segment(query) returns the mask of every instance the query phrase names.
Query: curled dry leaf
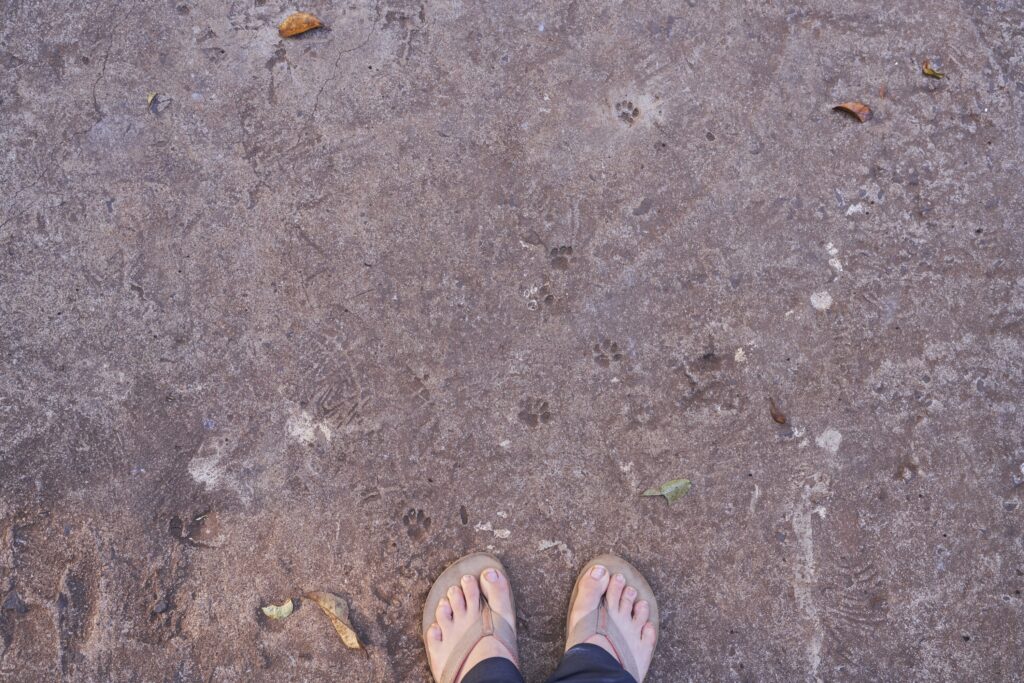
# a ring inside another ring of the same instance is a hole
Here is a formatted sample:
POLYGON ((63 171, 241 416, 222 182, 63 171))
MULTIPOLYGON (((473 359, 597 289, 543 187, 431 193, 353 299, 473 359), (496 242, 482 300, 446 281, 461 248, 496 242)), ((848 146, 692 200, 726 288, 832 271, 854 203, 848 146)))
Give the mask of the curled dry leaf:
POLYGON ((157 97, 158 93, 154 92, 150 92, 148 93, 147 94, 147 106, 151 106, 153 102, 153 100, 157 97))
POLYGON ((290 598, 280 605, 275 605, 271 604, 266 606, 261 607, 261 611, 270 619, 284 619, 292 614, 294 607, 293 601, 290 598))
POLYGON ((769 396, 769 411, 772 419, 777 423, 781 425, 787 423, 787 417, 778 407, 773 399, 769 396))
POLYGON ((279 35, 284 38, 292 37, 323 26, 323 23, 315 15, 304 12, 297 12, 292 14, 279 24, 279 35))
POLYGON ((356 634, 350 625, 348 615, 349 611, 347 603, 341 598, 331 593, 315 591, 306 593, 304 597, 315 602, 328 617, 342 642, 348 649, 361 649, 362 647, 356 634))
POLYGON ((922 65, 922 73, 926 76, 937 79, 941 79, 945 77, 945 74, 934 69, 930 64, 929 60, 925 60, 922 65))
POLYGON ((865 104, 851 101, 840 104, 833 107, 834 110, 843 111, 855 117, 861 122, 865 122, 871 119, 873 114, 872 110, 865 104))
POLYGON ((678 479, 665 482, 659 487, 652 487, 643 492, 641 496, 663 496, 670 504, 688 493, 691 487, 691 481, 687 479, 678 479))

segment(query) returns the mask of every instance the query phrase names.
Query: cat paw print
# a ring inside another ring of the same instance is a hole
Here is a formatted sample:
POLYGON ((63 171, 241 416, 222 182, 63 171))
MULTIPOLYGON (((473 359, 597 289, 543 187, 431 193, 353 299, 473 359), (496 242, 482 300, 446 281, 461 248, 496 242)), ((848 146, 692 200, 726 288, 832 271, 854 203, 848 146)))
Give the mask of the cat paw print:
POLYGON ((410 538, 416 542, 421 541, 429 530, 431 525, 431 518, 426 515, 423 510, 411 508, 402 516, 402 521, 410 538))
POLYGON ((615 104, 615 114, 618 119, 628 126, 634 125, 639 118, 641 113, 639 107, 629 100, 622 100, 615 104))
POLYGON ((546 282, 543 286, 535 286, 523 292, 527 300, 527 306, 529 310, 536 310, 542 306, 549 306, 554 303, 555 298, 550 290, 549 286, 546 282))
POLYGON ((609 340, 603 340, 593 346, 593 357, 596 364, 603 368, 609 367, 613 362, 617 363, 621 361, 623 356, 617 343, 609 340))
POLYGON ((572 246, 559 246, 551 248, 549 254, 551 266, 557 270, 568 270, 573 252, 572 246))
POLYGON ((519 420, 531 428, 551 422, 552 416, 548 401, 540 399, 531 399, 526 401, 518 415, 519 420))

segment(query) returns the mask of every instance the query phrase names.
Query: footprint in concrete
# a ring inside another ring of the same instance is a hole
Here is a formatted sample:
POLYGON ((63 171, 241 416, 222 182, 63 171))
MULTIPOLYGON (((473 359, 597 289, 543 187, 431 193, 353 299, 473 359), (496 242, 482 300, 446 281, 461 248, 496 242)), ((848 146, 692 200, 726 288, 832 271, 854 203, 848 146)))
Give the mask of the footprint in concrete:
POLYGON ((571 259, 573 252, 572 246, 560 246, 551 248, 549 253, 551 266, 557 270, 565 271, 569 269, 571 259))
POLYGON ((621 100, 615 104, 615 116, 626 125, 631 126, 635 124, 639 119, 641 115, 641 111, 639 107, 635 105, 632 100, 621 100))
POLYGON ((536 310, 542 306, 549 306, 553 304, 555 300, 555 296, 550 290, 549 284, 545 283, 544 285, 531 289, 526 292, 527 306, 529 310, 536 310))
POLYGON ((402 520, 403 524, 406 528, 407 533, 412 540, 416 542, 423 540, 430 528, 431 524, 431 518, 425 515, 424 511, 420 509, 411 508, 403 515, 402 520))
POLYGON ((608 367, 613 363, 617 363, 621 361, 623 356, 617 343, 605 339, 593 346, 593 356, 595 363, 604 368, 608 367))
POLYGON ((529 399, 523 403, 523 406, 518 415, 519 420, 531 428, 536 427, 542 424, 548 424, 552 419, 552 415, 548 401, 540 399, 529 399))

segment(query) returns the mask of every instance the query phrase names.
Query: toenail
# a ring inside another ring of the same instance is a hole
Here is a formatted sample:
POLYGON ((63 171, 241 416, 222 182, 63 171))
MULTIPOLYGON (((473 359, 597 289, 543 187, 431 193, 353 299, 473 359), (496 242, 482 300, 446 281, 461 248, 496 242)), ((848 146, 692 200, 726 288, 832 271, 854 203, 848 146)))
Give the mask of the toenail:
POLYGON ((617 583, 621 584, 625 582, 625 578, 623 574, 618 574, 614 577, 616 582, 617 583))
POLYGON ((630 587, 626 590, 626 593, 629 598, 633 598, 636 597, 637 592, 634 588, 630 587))
POLYGON ((494 569, 490 569, 485 572, 485 576, 486 580, 492 583, 498 583, 498 573, 494 569))
POLYGON ((604 577, 606 572, 606 568, 600 565, 596 565, 592 570, 591 574, 594 579, 600 579, 604 577))
POLYGON ((473 577, 470 575, 466 575, 462 577, 462 581, 464 582, 468 582, 472 581, 473 577))

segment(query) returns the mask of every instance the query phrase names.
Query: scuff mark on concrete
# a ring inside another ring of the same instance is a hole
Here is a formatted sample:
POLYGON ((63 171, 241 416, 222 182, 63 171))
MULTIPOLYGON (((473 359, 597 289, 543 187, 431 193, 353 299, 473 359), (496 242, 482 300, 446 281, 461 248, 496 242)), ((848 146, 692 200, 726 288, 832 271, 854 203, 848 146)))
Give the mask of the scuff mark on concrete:
POLYGON ((825 508, 816 505, 816 499, 829 495, 829 483, 827 477, 816 474, 810 483, 803 483, 799 501, 794 504, 790 517, 793 530, 798 543, 799 553, 794 568, 793 588, 797 604, 809 626, 810 633, 806 645, 806 656, 809 669, 809 677, 816 681, 820 681, 819 670, 821 662, 821 654, 824 637, 824 627, 814 596, 817 567, 815 556, 813 534, 813 516, 817 514, 824 519, 825 508))

